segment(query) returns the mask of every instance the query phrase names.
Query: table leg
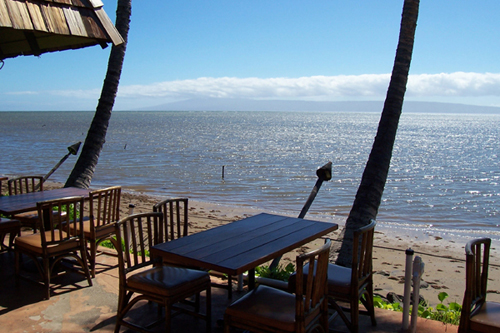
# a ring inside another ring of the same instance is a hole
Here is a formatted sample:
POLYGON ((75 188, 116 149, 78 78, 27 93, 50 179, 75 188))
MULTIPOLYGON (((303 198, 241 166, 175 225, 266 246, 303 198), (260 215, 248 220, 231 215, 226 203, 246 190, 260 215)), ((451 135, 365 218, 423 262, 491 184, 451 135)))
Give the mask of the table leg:
POLYGON ((249 290, 253 290, 255 287, 255 268, 253 268, 248 271, 248 288, 249 290))

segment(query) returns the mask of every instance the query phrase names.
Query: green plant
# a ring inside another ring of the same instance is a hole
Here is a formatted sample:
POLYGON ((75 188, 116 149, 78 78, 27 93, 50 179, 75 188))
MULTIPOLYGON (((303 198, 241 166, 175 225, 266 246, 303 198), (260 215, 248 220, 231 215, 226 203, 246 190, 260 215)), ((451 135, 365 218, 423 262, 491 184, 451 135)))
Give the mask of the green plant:
MULTIPOLYGON (((100 243, 100 247, 101 246, 106 248, 115 249, 115 247, 112 241, 108 239, 106 239, 100 243)), ((122 251, 126 251, 125 247, 125 243, 123 239, 121 240, 122 246, 122 251)), ((150 257, 150 252, 146 250, 145 252, 145 256, 150 257)), ((139 250, 138 255, 139 255, 143 252, 141 252, 139 250)), ((117 237, 113 236, 113 239, 116 240, 116 238, 117 237)), ((131 249, 128 251, 132 253, 132 250, 131 249)))
POLYGON ((439 321, 455 325, 459 325, 462 306, 456 302, 452 302, 447 306, 442 302, 449 296, 446 292, 442 292, 438 294, 438 298, 440 301, 440 303, 436 305, 436 309, 429 307, 426 308, 419 306, 419 316, 425 318, 439 321))
MULTIPOLYGON (((448 306, 442 303, 449 296, 446 292, 442 292, 438 294, 438 298, 440 302, 435 308, 421 304, 419 304, 418 309, 418 316, 424 318, 443 322, 448 324, 459 325, 462 306, 455 302, 450 302, 448 306)), ((379 296, 375 296, 373 300, 374 300, 374 306, 378 308, 395 311, 402 312, 403 309, 399 302, 391 303, 386 302, 379 296)))
POLYGON ((284 266, 281 265, 277 267, 272 269, 266 265, 256 267, 255 271, 255 275, 260 277, 274 279, 283 281, 288 282, 289 277, 294 271, 295 273, 295 268, 293 264, 289 263, 288 265, 284 266))

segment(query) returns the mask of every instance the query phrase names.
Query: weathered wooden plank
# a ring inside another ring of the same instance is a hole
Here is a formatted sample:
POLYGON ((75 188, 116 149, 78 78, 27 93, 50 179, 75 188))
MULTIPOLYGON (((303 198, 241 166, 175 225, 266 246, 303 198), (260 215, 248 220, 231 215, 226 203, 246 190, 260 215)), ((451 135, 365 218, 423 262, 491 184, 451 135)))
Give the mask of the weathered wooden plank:
POLYGON ((124 41, 122 37, 116 29, 115 27, 103 9, 104 8, 99 8, 95 10, 95 12, 101 23, 104 27, 106 31, 106 32, 111 39, 113 43, 115 46, 123 43, 124 41))
POLYGON ((81 8, 80 13, 86 29, 87 33, 90 38, 94 38, 107 41, 108 37, 104 30, 104 27, 102 26, 93 9, 87 9, 81 8))
POLYGON ((35 30, 46 32, 48 32, 48 30, 43 17, 39 3, 32 1, 28 0, 26 3, 35 30))
POLYGON ((16 0, 12 0, 7 2, 7 6, 10 16, 13 28, 18 29, 29 30, 33 30, 33 26, 31 22, 30 16, 26 5, 24 2, 16 0))
POLYGON ((42 3, 40 3, 40 7, 41 13, 44 19, 48 32, 54 33, 55 32, 55 28, 49 14, 50 10, 49 5, 50 4, 46 1, 42 3))
POLYGON ((103 2, 100 0, 89 0, 93 7, 96 8, 100 8, 104 6, 103 2))
POLYGON ((88 37, 82 18, 78 9, 77 8, 63 7, 63 12, 66 18, 66 21, 69 28, 71 34, 77 36, 81 36, 88 37))
POLYGON ((72 3, 72 1, 70 0, 52 0, 52 2, 57 3, 68 5, 71 5, 72 3))
POLYGON ((62 8, 56 5, 47 4, 46 6, 41 6, 43 15, 47 24, 49 31, 50 32, 59 34, 70 35, 70 32, 68 27, 66 21, 62 8))
POLYGON ((92 4, 87 0, 73 0, 71 1, 73 6, 84 8, 93 8, 92 4))
POLYGON ((0 27, 12 27, 12 23, 7 9, 6 0, 0 0, 0 27))

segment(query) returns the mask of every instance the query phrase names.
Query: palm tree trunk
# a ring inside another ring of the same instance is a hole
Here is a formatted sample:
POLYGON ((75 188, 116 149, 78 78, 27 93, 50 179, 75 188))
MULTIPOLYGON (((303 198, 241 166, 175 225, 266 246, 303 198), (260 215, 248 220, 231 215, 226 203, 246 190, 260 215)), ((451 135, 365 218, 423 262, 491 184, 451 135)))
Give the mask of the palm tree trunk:
POLYGON ((350 267, 352 256, 352 248, 353 230, 368 224, 370 220, 376 218, 387 178, 399 121, 402 110, 403 103, 412 55, 419 7, 419 0, 405 0, 403 9, 399 40, 389 87, 387 93, 376 137, 357 192, 354 203, 347 220, 340 252, 336 264, 350 267))
POLYGON ((117 92, 125 55, 131 14, 131 0, 118 0, 116 15, 116 27, 123 38, 125 42, 117 46, 112 46, 109 59, 107 71, 97 108, 79 157, 69 177, 66 182, 65 187, 72 187, 89 188, 98 160, 101 151, 104 145, 107 130, 117 92))

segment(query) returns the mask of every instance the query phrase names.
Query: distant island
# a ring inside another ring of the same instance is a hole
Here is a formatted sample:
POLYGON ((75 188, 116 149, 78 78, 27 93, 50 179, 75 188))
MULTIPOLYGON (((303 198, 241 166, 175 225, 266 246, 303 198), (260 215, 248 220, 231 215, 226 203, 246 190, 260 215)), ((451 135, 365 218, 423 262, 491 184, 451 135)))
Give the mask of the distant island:
MULTIPOLYGON (((325 112, 329 111, 338 112, 381 112, 383 107, 383 101, 340 101, 336 102, 326 101, 302 101, 280 100, 260 100, 228 98, 207 98, 203 99, 192 99, 164 104, 146 108, 140 109, 146 111, 278 111, 325 112)), ((416 113, 443 113, 500 114, 500 107, 480 106, 450 103, 426 102, 405 101, 403 107, 403 112, 416 113)))

